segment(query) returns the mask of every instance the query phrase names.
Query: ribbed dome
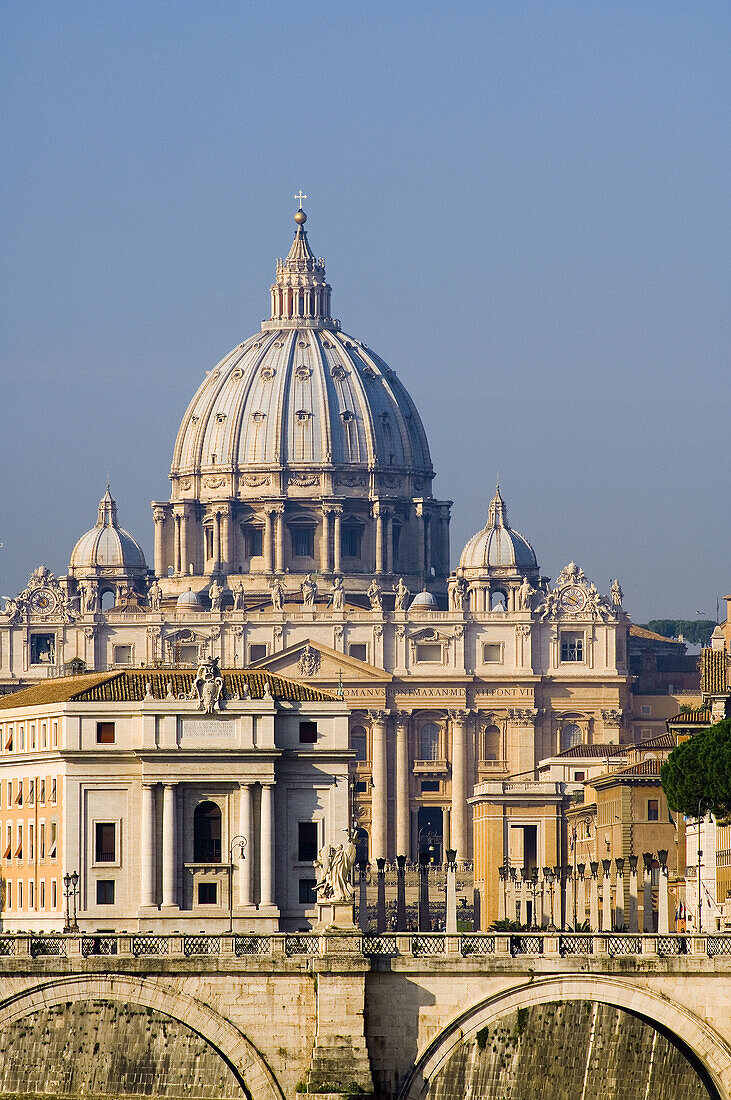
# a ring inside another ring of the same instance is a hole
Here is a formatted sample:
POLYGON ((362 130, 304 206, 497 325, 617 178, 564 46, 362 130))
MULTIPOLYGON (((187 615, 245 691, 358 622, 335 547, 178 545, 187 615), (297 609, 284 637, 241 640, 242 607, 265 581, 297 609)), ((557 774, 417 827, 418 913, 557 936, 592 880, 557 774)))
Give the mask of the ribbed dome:
POLYGON ((229 353, 209 374, 196 393, 182 421, 174 449, 171 477, 204 474, 208 484, 225 472, 274 465, 392 467, 432 477, 432 466, 424 427, 411 398, 392 370, 361 342, 341 332, 338 322, 330 317, 330 288, 325 281, 324 261, 315 259, 301 223, 288 258, 279 261, 272 292, 272 315, 260 332, 229 353))
POLYGON ((176 602, 176 607, 178 610, 191 611, 200 611, 204 610, 203 605, 199 597, 191 588, 180 594, 176 602))
POLYGON ((535 552, 529 542, 521 535, 510 528, 507 519, 507 510, 498 487, 489 508, 487 525, 470 539, 461 554, 459 566, 460 571, 485 572, 493 568, 512 568, 519 572, 535 572, 538 568, 535 552))
POLYGON ((76 577, 93 574, 98 570, 108 570, 113 569, 117 572, 128 574, 144 574, 147 570, 145 559, 142 549, 133 537, 119 526, 117 520, 117 505, 108 488, 99 505, 97 522, 94 528, 85 533, 77 542, 72 552, 69 569, 70 575, 76 577))

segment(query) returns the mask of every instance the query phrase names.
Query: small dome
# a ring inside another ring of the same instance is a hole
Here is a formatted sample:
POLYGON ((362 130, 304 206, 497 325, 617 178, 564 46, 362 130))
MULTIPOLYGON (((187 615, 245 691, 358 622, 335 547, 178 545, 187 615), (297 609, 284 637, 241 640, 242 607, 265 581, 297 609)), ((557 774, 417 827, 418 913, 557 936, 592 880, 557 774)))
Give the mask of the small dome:
POLYGON ((176 603, 176 608, 180 610, 191 611, 204 611, 203 605, 198 595, 190 588, 178 597, 176 603))
POLYGON ((521 535, 510 528, 507 519, 507 510, 498 487, 489 508, 487 525, 470 539, 461 554, 459 566, 460 571, 484 573, 492 568, 511 568, 520 573, 535 573, 538 569, 535 552, 529 542, 521 535))
POLYGON ((129 574, 146 574, 147 568, 143 551, 131 534, 119 527, 117 520, 117 505, 108 488, 99 505, 97 524, 79 539, 72 552, 69 569, 70 575, 77 577, 95 573, 100 570, 129 574))
POLYGON ((432 593, 424 589, 416 595, 410 605, 409 610, 421 610, 423 611, 438 610, 438 604, 436 599, 432 593))

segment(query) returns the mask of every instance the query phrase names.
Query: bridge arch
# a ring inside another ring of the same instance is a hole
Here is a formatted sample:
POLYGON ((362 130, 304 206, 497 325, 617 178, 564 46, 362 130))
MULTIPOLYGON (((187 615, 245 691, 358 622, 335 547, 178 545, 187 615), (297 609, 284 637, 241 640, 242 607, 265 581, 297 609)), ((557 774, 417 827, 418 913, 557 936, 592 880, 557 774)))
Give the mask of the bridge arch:
POLYGON ((131 1004, 154 1010, 177 1021, 194 1032, 212 1048, 227 1065, 247 1096, 255 1100, 284 1100, 282 1090, 263 1056, 249 1039, 229 1021, 204 1003, 153 978, 129 975, 89 974, 55 979, 25 988, 0 1001, 0 1030, 36 1011, 52 1008, 70 1001, 105 1000, 131 1004))
POLYGON ((613 978, 584 975, 561 975, 526 981, 478 1002, 454 1016, 419 1054, 399 1093, 399 1100, 426 1100, 432 1080, 461 1044, 475 1036, 480 1029, 494 1024, 503 1017, 519 1009, 557 1001, 596 1001, 633 1014, 672 1035, 680 1047, 688 1050, 705 1072, 722 1100, 731 1100, 731 1047, 712 1027, 686 1008, 658 994, 629 982, 613 978))

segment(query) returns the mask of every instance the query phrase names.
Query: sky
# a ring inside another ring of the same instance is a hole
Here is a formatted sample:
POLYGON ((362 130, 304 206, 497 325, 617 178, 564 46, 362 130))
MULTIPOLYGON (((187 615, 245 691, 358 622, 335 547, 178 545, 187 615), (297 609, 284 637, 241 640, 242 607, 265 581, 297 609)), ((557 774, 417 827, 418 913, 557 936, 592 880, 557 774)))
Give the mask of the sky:
POLYGON ((326 260, 335 317, 393 366, 413 396, 430 440, 437 496, 453 500, 452 561, 484 520, 498 476, 511 524, 532 542, 543 572, 553 577, 572 559, 604 590, 619 576, 632 618, 716 616, 716 600, 731 590, 728 484, 729 210, 729 6, 726 0, 431 3, 175 2, 43 3, 5 0, 0 9, 0 230, 3 291, 0 308, 0 594, 15 595, 40 561, 63 575, 75 540, 92 525, 109 475, 122 525, 135 535, 152 564, 151 500, 168 498, 171 451, 183 411, 209 368, 257 329, 268 311, 275 259, 289 251, 297 191, 305 191, 311 247, 326 260))

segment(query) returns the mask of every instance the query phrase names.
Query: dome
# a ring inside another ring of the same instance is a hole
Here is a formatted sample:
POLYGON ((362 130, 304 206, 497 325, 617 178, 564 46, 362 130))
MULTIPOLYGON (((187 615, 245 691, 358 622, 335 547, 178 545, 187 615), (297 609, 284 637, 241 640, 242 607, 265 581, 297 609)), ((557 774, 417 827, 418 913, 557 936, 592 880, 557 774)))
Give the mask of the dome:
POLYGON ((99 505, 97 524, 79 539, 72 552, 69 569, 70 575, 77 577, 92 574, 102 570, 109 574, 110 570, 122 574, 146 574, 147 568, 142 549, 133 537, 118 525, 116 503, 108 487, 99 505))
POLYGON ((511 529, 508 523, 506 506, 497 487, 495 496, 490 504, 487 525, 470 539, 461 554, 459 566, 459 572, 484 573, 494 568, 532 574, 539 570, 534 550, 528 541, 517 532, 511 529))
POLYGON ((176 602, 176 609, 186 611, 203 611, 204 609, 201 601, 198 595, 190 588, 182 593, 181 593, 176 602))
POLYGON ((427 590, 423 590, 416 595, 410 605, 409 610, 425 611, 438 610, 438 604, 433 594, 427 590))
POLYGON ((369 472, 378 467, 431 479, 433 472, 426 434, 415 405, 394 371, 362 342, 341 332, 339 322, 330 317, 330 288, 325 281, 324 261, 316 259, 309 245, 301 217, 288 258, 278 261, 275 282, 271 289, 271 318, 262 324, 262 330, 231 351, 207 375, 185 413, 176 439, 170 477, 199 479, 196 497, 219 495, 224 482, 235 495, 237 473, 263 467, 359 467, 369 472))

